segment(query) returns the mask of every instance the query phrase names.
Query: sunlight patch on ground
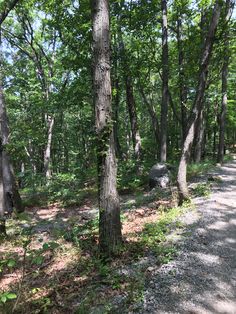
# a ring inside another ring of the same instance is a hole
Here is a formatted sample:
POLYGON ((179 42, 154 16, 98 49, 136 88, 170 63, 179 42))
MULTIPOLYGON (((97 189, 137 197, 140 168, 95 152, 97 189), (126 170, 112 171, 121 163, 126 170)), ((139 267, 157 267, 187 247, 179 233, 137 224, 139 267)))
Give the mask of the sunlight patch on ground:
POLYGON ((220 260, 219 256, 218 256, 211 254, 198 253, 194 253, 195 256, 205 264, 210 264, 208 265, 215 264, 220 264, 220 260))
POLYGON ((231 244, 236 243, 236 239, 231 238, 227 238, 226 237, 225 242, 229 243, 233 243, 231 244))
POLYGON ((222 221, 218 221, 214 222, 215 223, 209 225, 208 228, 208 229, 213 230, 223 230, 228 228, 228 222, 222 221))

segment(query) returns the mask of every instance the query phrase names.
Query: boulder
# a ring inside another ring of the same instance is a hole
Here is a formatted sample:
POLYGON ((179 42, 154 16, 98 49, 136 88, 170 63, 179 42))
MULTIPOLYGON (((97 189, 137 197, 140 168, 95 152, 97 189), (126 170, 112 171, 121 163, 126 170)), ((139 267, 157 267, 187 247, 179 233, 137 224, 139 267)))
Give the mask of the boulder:
POLYGON ((157 163, 159 164, 155 164, 151 169, 149 173, 149 185, 151 189, 157 187, 165 188, 169 186, 170 182, 170 173, 167 165, 162 163, 157 163))

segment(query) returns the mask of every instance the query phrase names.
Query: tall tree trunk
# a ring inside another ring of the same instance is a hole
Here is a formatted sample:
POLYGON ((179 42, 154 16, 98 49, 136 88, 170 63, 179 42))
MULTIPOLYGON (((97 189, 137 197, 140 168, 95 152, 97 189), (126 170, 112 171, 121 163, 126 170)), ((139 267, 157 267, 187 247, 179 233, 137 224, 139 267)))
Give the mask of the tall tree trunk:
MULTIPOLYGON (((3 93, 2 78, 2 60, 1 39, 0 40, 0 97, 0 136, 2 140, 2 151, 1 155, 2 161, 1 163, 3 179, 5 198, 5 202, 6 210, 10 215, 13 210, 13 206, 15 207, 17 212, 23 212, 24 210, 21 199, 16 182, 13 168, 8 153, 5 148, 8 143, 9 145, 9 128, 7 115, 5 106, 5 102, 3 93)), ((1 37, 1 33, 0 36, 1 37)))
POLYGON ((182 19, 182 15, 178 12, 177 27, 177 32, 178 52, 178 56, 179 76, 179 90, 181 109, 181 117, 182 137, 182 143, 183 143, 186 136, 187 120, 187 110, 186 106, 187 100, 187 89, 185 81, 184 60, 183 39, 182 19))
POLYGON ((114 133, 115 149, 117 158, 121 157, 122 155, 121 147, 119 139, 119 132, 118 128, 119 114, 120 96, 120 92, 119 88, 120 88, 119 84, 119 80, 118 76, 116 76, 115 81, 115 87, 116 91, 114 99, 114 133))
POLYGON ((4 118, 7 118, 4 103, 3 91, 2 82, 2 49, 1 30, 1 26, 4 21, 7 17, 10 11, 14 9, 19 0, 11 0, 13 1, 8 1, 5 7, 0 14, 0 122, 1 120, 0 127, 0 234, 6 234, 5 220, 4 215, 6 210, 7 212, 11 206, 11 211, 13 207, 9 204, 15 199, 16 210, 20 212, 23 211, 21 200, 16 186, 15 181, 13 170, 10 163, 6 164, 6 159, 7 155, 4 151, 4 146, 7 142, 9 136, 9 132, 7 120, 4 118), (10 193, 11 197, 6 198, 6 192, 5 188, 6 182, 3 171, 7 167, 8 171, 7 172, 8 176, 11 180, 11 189, 10 193), (7 198, 8 200, 7 205, 6 202, 7 198))
POLYGON ((51 116, 47 116, 47 127, 48 125, 47 141, 46 148, 44 154, 44 169, 45 175, 47 179, 50 179, 52 174, 51 171, 51 154, 52 140, 53 128, 55 119, 51 116))
POLYGON ((157 147, 158 146, 160 142, 159 124, 159 123, 158 119, 157 114, 154 107, 152 103, 148 100, 146 95, 140 83, 140 88, 139 88, 141 96, 142 96, 143 101, 145 104, 148 110, 152 123, 153 130, 156 142, 157 147))
POLYGON ((217 162, 222 164, 224 159, 225 135, 225 124, 226 120, 227 102, 227 89, 228 77, 229 55, 229 22, 231 15, 233 6, 233 2, 229 0, 226 1, 225 16, 225 26, 224 47, 224 51, 223 49, 224 56, 224 60, 222 70, 222 92, 221 111, 219 119, 220 130, 219 131, 219 140, 218 151, 217 162))
POLYGON ((0 138, 0 235, 2 234, 6 234, 5 219, 6 204, 5 201, 5 194, 3 178, 2 167, 2 153, 3 151, 2 138, 0 138))
POLYGON ((115 91, 113 111, 114 119, 114 136, 116 157, 121 159, 122 155, 121 147, 119 139, 119 127, 118 129, 119 121, 119 116, 120 96, 120 80, 118 72, 119 64, 119 49, 117 41, 117 35, 115 35, 114 52, 114 58, 113 62, 114 66, 114 86, 113 86, 115 91))
POLYGON ((207 78, 208 72, 208 68, 213 48, 214 38, 219 21, 220 14, 222 5, 221 1, 216 1, 213 11, 212 17, 202 54, 200 68, 197 91, 191 115, 188 128, 187 133, 183 146, 178 170, 177 181, 179 196, 179 204, 181 205, 184 201, 189 199, 189 194, 187 184, 187 166, 189 159, 191 151, 192 144, 194 139, 194 135, 195 127, 198 116, 202 109, 203 101, 202 101, 204 96, 207 78))
MULTIPOLYGON (((202 104, 201 107, 202 108, 198 114, 197 120, 195 124, 195 128, 194 132, 195 136, 194 137, 192 155, 193 153, 192 159, 196 162, 200 162, 202 157, 202 144, 204 132, 204 127, 203 122, 204 124, 203 114, 203 110, 204 104, 202 104)), ((200 24, 201 26, 201 52, 203 52, 204 47, 205 39, 207 32, 208 27, 207 20, 207 13, 205 9, 202 9, 201 14, 201 20, 200 24)), ((201 100, 204 101, 204 99, 201 100)))
MULTIPOLYGON (((122 36, 122 32, 119 24, 118 26, 118 30, 119 46, 120 56, 123 68, 123 74, 125 83, 126 93, 126 100, 129 116, 131 128, 132 139, 134 154, 137 161, 139 161, 141 157, 142 150, 141 139, 139 130, 137 113, 135 100, 134 96, 133 85, 133 81, 129 65, 127 58, 127 54, 125 45, 122 36)), ((120 22, 118 19, 118 23, 120 22)))
POLYGON ((94 99, 96 120, 97 144, 98 172, 98 177, 99 183, 98 187, 99 195, 99 240, 101 253, 110 256, 116 253, 122 242, 119 198, 118 197, 116 180, 117 174, 117 167, 115 155, 114 139, 112 118, 111 97, 110 61, 110 36, 109 13, 109 0, 93 0, 92 4, 93 18, 93 55, 94 59, 93 70, 93 77, 94 99))
POLYGON ((137 161, 140 160, 141 156, 141 152, 142 148, 141 143, 141 139, 139 131, 137 114, 135 101, 134 97, 132 80, 131 76, 127 75, 125 76, 126 92, 126 97, 128 110, 130 119, 131 129, 132 138, 134 153, 137 161))
POLYGON ((160 141, 160 161, 162 162, 166 162, 167 156, 167 127, 168 105, 168 71, 169 73, 168 64, 168 36, 167 13, 167 0, 162 0, 162 94, 161 113, 161 117, 160 134, 161 132, 160 141))

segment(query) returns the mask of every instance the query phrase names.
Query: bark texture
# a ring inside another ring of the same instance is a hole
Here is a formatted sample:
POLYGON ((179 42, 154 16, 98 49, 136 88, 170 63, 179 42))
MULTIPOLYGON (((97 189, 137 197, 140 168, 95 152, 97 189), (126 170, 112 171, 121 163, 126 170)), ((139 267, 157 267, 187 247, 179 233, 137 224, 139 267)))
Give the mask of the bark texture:
MULTIPOLYGON (((3 178, 2 167, 0 166, 0 234, 6 234, 5 219, 4 215, 5 215, 6 204, 5 203, 5 194, 3 178)), ((2 140, 0 137, 0 165, 2 164, 2 155, 3 149, 2 140)))
POLYGON ((10 159, 10 157, 6 149, 6 148, 9 143, 9 128, 7 115, 5 105, 5 101, 3 93, 2 78, 2 61, 1 42, 0 38, 0 135, 1 141, 2 146, 1 161, 0 165, 3 178, 4 192, 5 202, 4 200, 5 208, 5 212, 11 214, 13 210, 13 207, 15 207, 17 212, 23 212, 24 210, 21 199, 16 182, 13 168, 10 159))
POLYGON ((168 36, 167 13, 167 0, 162 0, 162 94, 161 113, 161 117, 160 134, 161 132, 160 141, 160 160, 161 162, 165 162, 167 157, 167 126, 168 106, 168 97, 169 99, 168 90, 168 71, 169 73, 168 64, 168 36))
POLYGON ((201 111, 196 122, 195 135, 195 143, 194 147, 193 158, 196 163, 200 162, 202 158, 203 150, 204 133, 205 129, 204 118, 204 113, 202 109, 201 111))
POLYGON ((186 79, 185 80, 184 62, 184 58, 183 39, 182 18, 182 16, 180 12, 178 12, 177 27, 177 34, 178 52, 178 56, 179 76, 179 90, 181 109, 181 117, 182 137, 182 142, 183 142, 186 136, 187 120, 187 109, 186 105, 187 101, 187 88, 185 83, 186 79))
POLYGON ((48 130, 47 137, 47 141, 46 148, 44 154, 44 169, 45 175, 47 179, 50 179, 52 174, 51 171, 51 152, 52 140, 54 121, 54 117, 50 116, 48 116, 47 119, 47 126, 48 130))
POLYGON ((181 157, 178 170, 177 181, 179 196, 179 204, 181 205, 184 201, 189 199, 189 194, 187 184, 187 180, 186 176, 187 172, 187 166, 189 159, 191 151, 192 144, 194 139, 194 134, 196 122, 203 105, 203 99, 205 91, 208 72, 208 68, 213 48, 214 38, 219 21, 221 9, 222 4, 221 1, 216 1, 213 12, 207 35, 202 53, 199 75, 198 84, 194 103, 193 108, 189 122, 187 133, 182 149, 181 157))
POLYGON ((228 0, 226 1, 225 10, 225 18, 224 51, 224 58, 222 70, 222 91, 221 110, 219 120, 220 129, 219 130, 219 140, 218 151, 217 162, 222 164, 224 159, 225 143, 225 126, 226 122, 227 102, 227 96, 228 78, 229 56, 229 22, 234 4, 233 1, 228 0))
POLYGON ((117 168, 115 154, 112 118, 111 97, 110 61, 110 36, 109 13, 109 0, 95 0, 92 2, 93 20, 93 55, 94 59, 93 70, 93 77, 94 99, 96 120, 97 144, 98 171, 99 189, 99 237, 101 253, 110 256, 116 253, 118 248, 122 241, 120 215, 120 207, 116 184, 117 168))

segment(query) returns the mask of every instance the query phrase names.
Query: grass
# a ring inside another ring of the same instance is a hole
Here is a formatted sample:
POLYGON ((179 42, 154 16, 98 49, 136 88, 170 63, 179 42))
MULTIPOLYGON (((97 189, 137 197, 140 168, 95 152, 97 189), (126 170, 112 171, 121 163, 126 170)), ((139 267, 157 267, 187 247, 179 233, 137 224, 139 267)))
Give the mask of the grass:
POLYGON ((206 173, 215 168, 215 161, 211 160, 207 160, 200 163, 193 163, 188 165, 187 174, 187 179, 189 180, 192 178, 200 175, 206 173))
POLYGON ((211 192, 211 184, 207 183, 199 183, 193 190, 193 192, 192 192, 194 196, 199 197, 209 197, 211 192))
POLYGON ((160 264, 168 263, 176 253, 176 249, 170 244, 166 243, 167 237, 170 233, 173 227, 181 227, 181 224, 178 223, 178 217, 186 211, 186 204, 182 207, 175 207, 171 208, 166 211, 161 213, 160 217, 157 222, 146 224, 142 233, 140 241, 143 247, 154 252, 158 258, 160 264))

